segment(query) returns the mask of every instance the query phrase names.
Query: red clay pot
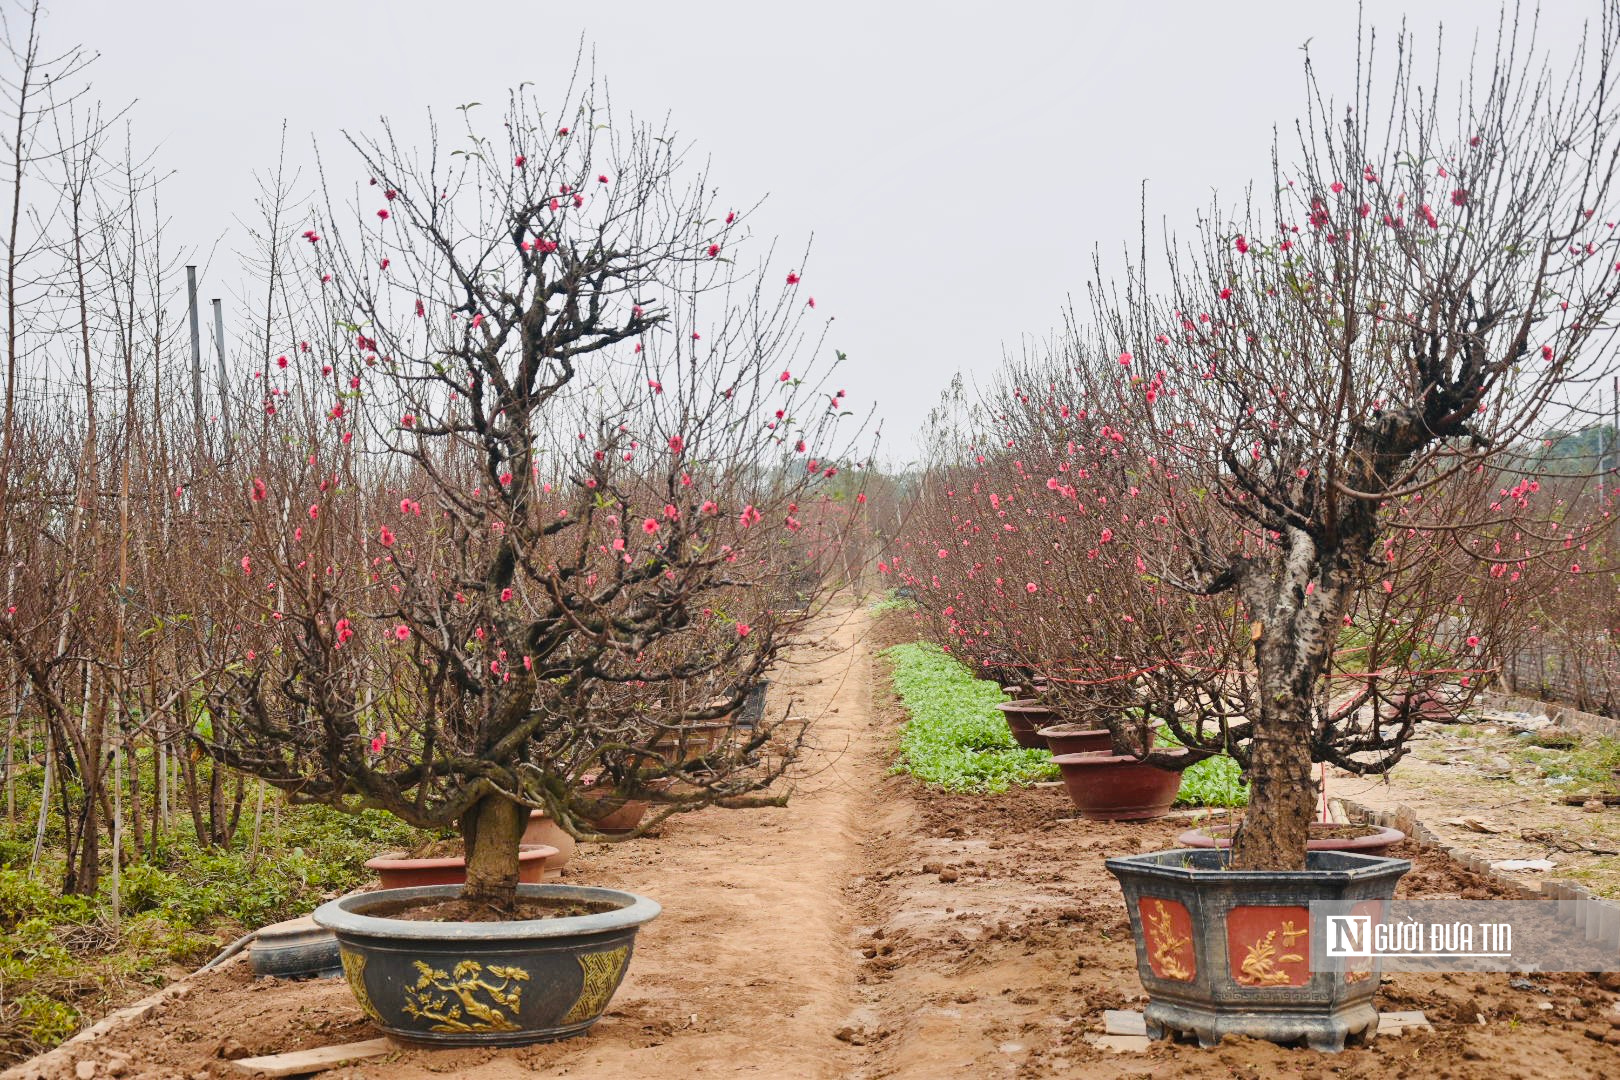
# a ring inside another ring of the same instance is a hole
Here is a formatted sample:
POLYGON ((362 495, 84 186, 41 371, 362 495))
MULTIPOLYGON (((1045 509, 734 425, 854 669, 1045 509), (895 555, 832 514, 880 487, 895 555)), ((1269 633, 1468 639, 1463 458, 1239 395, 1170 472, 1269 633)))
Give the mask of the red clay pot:
POLYGON ((610 796, 586 796, 595 800, 603 808, 603 815, 591 822, 592 827, 602 833, 627 833, 633 831, 640 823, 650 808, 650 803, 643 799, 624 800, 610 796))
POLYGON ((1055 725, 1062 722, 1061 715, 1051 708, 1041 705, 1034 699, 1024 699, 1016 701, 997 704, 997 708, 1003 712, 1010 730, 1017 745, 1029 749, 1046 749, 1047 743, 1038 733, 1038 729, 1044 726, 1055 725))
POLYGON ((702 757, 724 742, 734 723, 729 715, 716 720, 693 723, 674 730, 660 732, 646 747, 649 752, 671 766, 690 763, 702 757))
MULTIPOLYGON (((382 888, 410 888, 419 886, 464 884, 466 879, 465 857, 411 859, 400 853, 372 858, 363 864, 378 874, 382 888)), ((540 884, 544 878, 546 861, 560 853, 557 848, 547 845, 524 845, 519 852, 519 882, 527 884, 540 884)))
MULTIPOLYGON (((1337 837, 1318 834, 1346 826, 1323 822, 1311 822, 1309 828, 1308 851, 1340 851, 1372 856, 1385 856, 1391 848, 1405 839, 1406 833, 1393 828, 1377 826, 1365 826, 1369 831, 1366 835, 1351 837, 1337 837)), ((1221 825, 1191 829, 1176 838, 1179 847, 1228 849, 1231 845, 1231 835, 1235 826, 1221 825)))
POLYGON ((1110 753, 1112 749, 1112 734, 1106 729, 1092 729, 1079 724, 1060 724, 1041 728, 1036 733, 1043 738, 1054 755, 1061 755, 1092 752, 1110 753))
POLYGON ((576 846, 576 840, 543 810, 532 810, 521 841, 525 845, 545 845, 557 849, 558 854, 546 860, 544 875, 546 880, 560 879, 562 867, 567 864, 576 846))
POLYGON ((1181 785, 1182 773, 1144 764, 1133 757, 1101 753, 1056 755, 1053 760, 1059 766, 1066 789, 1083 818, 1091 820, 1144 820, 1164 816, 1174 801, 1181 785))

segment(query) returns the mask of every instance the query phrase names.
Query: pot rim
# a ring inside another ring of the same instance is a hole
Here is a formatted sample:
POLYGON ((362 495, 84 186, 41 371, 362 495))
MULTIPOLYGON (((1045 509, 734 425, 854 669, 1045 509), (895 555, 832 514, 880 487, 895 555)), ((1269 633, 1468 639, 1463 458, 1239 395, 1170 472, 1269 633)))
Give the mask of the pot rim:
POLYGON ((1037 734, 1046 737, 1056 736, 1061 737, 1077 737, 1088 735, 1111 735, 1108 729, 1091 727, 1078 723, 1061 723, 1038 729, 1037 734))
MULTIPOLYGON (((427 870, 465 867, 465 856, 447 856, 424 858, 410 858, 407 853, 390 853, 367 860, 363 865, 366 869, 377 870, 420 869, 427 870)), ((520 844, 519 863, 547 859, 560 854, 560 850, 549 844, 520 844)))
POLYGON ((1149 764, 1142 759, 1132 755, 1123 755, 1115 754, 1110 751, 1086 751, 1072 754, 1053 755, 1052 761, 1059 766, 1104 766, 1126 764, 1142 765, 1162 771, 1179 771, 1149 764))
MULTIPOLYGON (((1406 833, 1391 827, 1368 824, 1363 827, 1370 831, 1354 837, 1318 837, 1308 839, 1307 850, 1331 850, 1355 852, 1370 847, 1386 848, 1406 840, 1406 833)), ((1212 847, 1223 850, 1231 847, 1234 825, 1200 825, 1179 835, 1175 842, 1185 847, 1212 847), (1195 835, 1200 835, 1208 841, 1207 845, 1195 839, 1195 835)), ((1327 823, 1339 828, 1346 827, 1344 823, 1327 823)), ((1312 822, 1312 826, 1324 823, 1312 822)))
POLYGON ((1053 706, 1042 704, 1036 699, 1027 699, 1008 702, 998 703, 995 708, 1008 713, 1048 713, 1056 715, 1060 712, 1053 706))
POLYGON ((661 905, 647 897, 625 891, 596 887, 549 883, 517 886, 520 899, 555 898, 619 903, 615 910, 582 916, 489 922, 424 922, 366 915, 351 907, 410 901, 453 900, 461 895, 462 885, 443 885, 381 890, 343 897, 321 905, 311 916, 318 925, 341 935, 420 941, 498 942, 516 939, 545 940, 609 932, 639 927, 660 915, 661 905))
POLYGON ((1389 856, 1368 855, 1357 852, 1312 850, 1307 853, 1308 864, 1306 870, 1252 870, 1232 869, 1224 865, 1200 867, 1185 864, 1192 859, 1206 860, 1213 856, 1224 863, 1230 849, 1206 848, 1177 848, 1168 850, 1105 858, 1105 867, 1118 878, 1123 870, 1126 874, 1188 882, 1227 883, 1245 885, 1292 879, 1302 881, 1349 881, 1380 877, 1392 873, 1396 878, 1405 874, 1414 867, 1410 860, 1389 856), (1351 861, 1351 865, 1336 867, 1310 867, 1311 857, 1351 861))

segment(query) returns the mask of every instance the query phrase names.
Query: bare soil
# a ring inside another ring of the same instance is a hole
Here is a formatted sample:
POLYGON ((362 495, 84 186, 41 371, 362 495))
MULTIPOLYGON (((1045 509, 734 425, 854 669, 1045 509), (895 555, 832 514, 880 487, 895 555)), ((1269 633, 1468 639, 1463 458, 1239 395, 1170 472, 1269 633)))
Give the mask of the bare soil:
MULTIPOLYGON (((1380 831, 1378 826, 1355 823, 1345 824, 1330 824, 1317 822, 1312 824, 1310 831, 1310 839, 1353 839, 1373 835, 1380 831)), ((1202 826, 1203 830, 1219 839, 1228 840, 1235 829, 1234 825, 1221 824, 1202 826)))
POLYGON ((464 841, 459 837, 452 838, 431 838, 418 843, 407 852, 405 858, 416 859, 462 858, 466 855, 464 841))
POLYGON ((615 905, 603 902, 573 901, 554 899, 520 899, 510 912, 487 903, 456 899, 430 904, 407 903, 397 904, 382 904, 366 908, 364 915, 420 922, 495 922, 513 920, 537 920, 583 916, 615 910, 615 905))
MULTIPOLYGON (((326 1074, 356 1080, 421 1080, 428 1077, 829 1077, 1192 1078, 1328 1077, 1472 1080, 1620 1076, 1620 984, 1585 975, 1537 975, 1517 990, 1506 975, 1394 975, 1382 986, 1381 1009, 1424 1009, 1435 1030, 1382 1038, 1335 1056, 1234 1038, 1211 1050, 1167 1042, 1140 1053, 1116 1053, 1093 1045, 1106 1009, 1139 1009, 1143 1003, 1125 911, 1104 857, 1169 847, 1189 818, 1114 824, 1081 821, 1057 784, 986 797, 942 795, 888 773, 895 733, 903 718, 873 650, 906 634, 906 615, 887 618, 873 634, 864 611, 831 614, 773 681, 771 705, 815 718, 817 745, 792 780, 796 796, 787 808, 701 812, 672 819, 659 835, 620 845, 581 845, 568 880, 644 892, 664 904, 664 915, 643 930, 628 977, 601 1022, 584 1038, 510 1050, 406 1050, 326 1074)), ((77 1060, 127 1062, 123 1075, 151 1080, 239 1075, 224 1059, 373 1038, 342 980, 297 983, 257 980, 241 965, 197 978, 191 992, 93 1043, 49 1076, 73 1077, 77 1060)), ((1399 853, 1416 863, 1401 888, 1426 895, 1500 896, 1502 885, 1408 844, 1399 853)))
MULTIPOLYGON (((1589 809, 1562 801, 1573 786, 1546 776, 1548 762, 1537 760, 1532 740, 1517 738, 1502 726, 1488 723, 1458 727, 1423 723, 1409 753, 1389 777, 1359 777, 1328 768, 1327 792, 1379 811, 1407 806, 1446 844, 1494 860, 1547 858, 1555 864, 1553 870, 1517 872, 1525 885, 1534 888, 1547 881, 1562 880, 1586 886, 1596 894, 1620 899, 1620 805, 1589 809)), ((1576 745, 1594 737, 1575 736, 1576 745)))

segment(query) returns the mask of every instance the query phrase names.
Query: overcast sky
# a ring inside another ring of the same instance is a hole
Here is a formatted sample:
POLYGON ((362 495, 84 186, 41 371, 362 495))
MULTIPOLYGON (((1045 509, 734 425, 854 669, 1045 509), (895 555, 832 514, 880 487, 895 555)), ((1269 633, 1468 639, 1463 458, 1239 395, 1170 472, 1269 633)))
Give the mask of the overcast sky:
MULTIPOLYGON (((266 3, 111 0, 54 0, 44 29, 48 48, 80 43, 97 51, 96 94, 111 104, 136 99, 136 139, 159 149, 156 164, 173 171, 164 200, 172 222, 164 243, 218 249, 204 297, 227 292, 234 248, 243 242, 233 218, 250 210, 255 172, 273 168, 283 119, 299 151, 314 137, 329 156, 342 153, 339 131, 373 129, 380 114, 406 119, 476 100, 497 104, 520 81, 559 96, 582 36, 610 85, 616 109, 672 116, 675 127, 708 159, 724 199, 740 207, 769 196, 753 224, 793 249, 815 236, 805 283, 833 323, 829 341, 852 359, 844 384, 857 404, 877 401, 891 461, 918 457, 912 435, 955 371, 985 377, 1007 347, 1052 328, 1068 294, 1082 294, 1093 246, 1115 253, 1136 231, 1141 183, 1146 182, 1150 218, 1188 227, 1216 188, 1229 203, 1268 172, 1272 125, 1291 123, 1303 106, 1300 47, 1306 40, 1327 86, 1348 91, 1355 52, 1356 5, 1257 0, 1024 3, 622 1, 567 5, 525 0, 276 0, 266 3)), ((1365 21, 1392 35, 1404 18, 1430 49, 1440 23, 1459 65, 1475 32, 1494 35, 1496 7, 1466 0, 1366 0, 1365 21)), ((1553 0, 1542 14, 1543 41, 1558 54, 1573 54, 1583 18, 1598 16, 1597 0, 1553 0)))

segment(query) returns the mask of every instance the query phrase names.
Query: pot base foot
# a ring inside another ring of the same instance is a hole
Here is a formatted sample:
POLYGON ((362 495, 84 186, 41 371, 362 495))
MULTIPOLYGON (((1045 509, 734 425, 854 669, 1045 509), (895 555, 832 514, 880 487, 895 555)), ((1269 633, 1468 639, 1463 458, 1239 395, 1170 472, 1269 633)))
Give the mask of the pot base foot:
POLYGON ((1158 1040, 1180 1033, 1195 1038, 1201 1048, 1213 1048, 1227 1035, 1240 1035, 1283 1044, 1303 1043, 1313 1051, 1336 1054, 1348 1044, 1361 1044, 1371 1037, 1378 1025, 1377 1009, 1369 1002, 1359 1002, 1335 1011, 1304 1010, 1226 1011, 1173 1002, 1153 1001, 1144 1010, 1144 1021, 1148 1037, 1158 1040))

